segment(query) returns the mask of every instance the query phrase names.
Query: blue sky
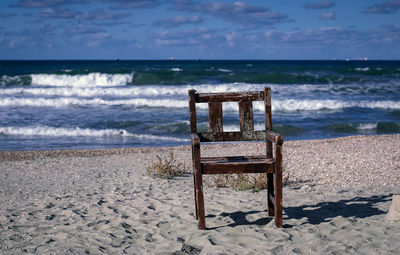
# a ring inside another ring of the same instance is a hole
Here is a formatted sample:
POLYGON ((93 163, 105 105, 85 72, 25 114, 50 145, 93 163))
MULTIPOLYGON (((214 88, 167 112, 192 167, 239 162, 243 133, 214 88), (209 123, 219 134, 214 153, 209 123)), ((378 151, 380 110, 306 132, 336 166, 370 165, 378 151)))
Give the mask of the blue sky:
POLYGON ((149 0, 1 0, 0 5, 0 59, 165 59, 171 57, 178 59, 340 59, 350 58, 389 59, 400 59, 400 0, 293 0, 235 1, 149 0))

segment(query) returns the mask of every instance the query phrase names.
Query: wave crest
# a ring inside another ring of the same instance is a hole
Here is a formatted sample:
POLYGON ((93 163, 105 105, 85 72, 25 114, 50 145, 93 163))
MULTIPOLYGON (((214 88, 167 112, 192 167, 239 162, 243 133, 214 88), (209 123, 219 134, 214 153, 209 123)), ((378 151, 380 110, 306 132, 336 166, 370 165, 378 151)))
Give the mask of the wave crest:
POLYGON ((85 87, 108 86, 119 86, 128 84, 132 82, 132 74, 116 74, 94 73, 87 74, 78 75, 60 74, 31 74, 31 80, 32 85, 59 86, 78 87, 85 87))
MULTIPOLYGON (((61 107, 77 105, 77 106, 94 105, 119 106, 150 107, 181 108, 187 108, 188 104, 186 100, 172 99, 130 98, 132 99, 110 99, 94 98, 90 99, 71 97, 47 98, 26 98, 8 97, 0 100, 0 106, 22 106, 45 107, 61 107)), ((327 100, 309 100, 287 99, 285 100, 274 100, 272 103, 272 111, 306 111, 329 110, 335 110, 354 107, 378 109, 400 109, 400 101, 392 101, 388 100, 382 101, 353 101, 327 100)), ((238 111, 238 103, 223 103, 223 109, 227 111, 238 111)), ((255 110, 261 112, 265 110, 262 102, 254 102, 253 107, 255 110)), ((206 104, 198 104, 198 109, 208 109, 206 104)))
POLYGON ((77 137, 81 136, 86 137, 94 137, 117 136, 122 136, 131 137, 142 140, 161 140, 177 142, 185 142, 189 139, 184 139, 173 137, 158 136, 154 135, 146 134, 133 134, 123 129, 99 129, 101 130, 86 128, 78 128, 80 127, 70 128, 53 127, 45 126, 39 126, 17 127, 12 126, 10 127, 0 127, 0 134, 7 135, 30 136, 39 136, 62 137, 77 137))

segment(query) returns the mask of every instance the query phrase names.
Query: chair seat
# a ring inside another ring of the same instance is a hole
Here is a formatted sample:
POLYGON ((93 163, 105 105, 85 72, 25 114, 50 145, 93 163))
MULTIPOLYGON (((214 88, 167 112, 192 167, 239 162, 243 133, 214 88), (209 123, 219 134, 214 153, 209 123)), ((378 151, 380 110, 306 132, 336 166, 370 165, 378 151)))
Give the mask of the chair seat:
POLYGON ((231 157, 204 157, 200 159, 201 165, 202 174, 230 174, 253 173, 273 173, 275 168, 275 159, 264 156, 233 156, 231 157))

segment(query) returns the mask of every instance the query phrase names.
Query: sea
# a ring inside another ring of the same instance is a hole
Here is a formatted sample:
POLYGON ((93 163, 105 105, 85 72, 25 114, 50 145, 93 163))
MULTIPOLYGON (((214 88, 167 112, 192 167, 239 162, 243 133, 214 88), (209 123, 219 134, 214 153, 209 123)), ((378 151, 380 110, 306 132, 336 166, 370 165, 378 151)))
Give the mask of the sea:
MULTIPOLYGON (((284 140, 324 139, 355 135, 400 134, 400 61, 370 61, 358 60, 304 61, 250 60, 140 60, 60 61, 0 61, 0 150, 40 150, 113 148, 186 145, 190 143, 189 136, 188 89, 195 89, 200 92, 257 91, 269 86, 272 91, 272 114, 273 130, 283 135, 284 140)), ((225 131, 239 130, 238 106, 233 103, 223 103, 225 131)), ((206 105, 198 105, 198 129, 205 132, 208 128, 208 113, 206 105)), ((255 129, 263 129, 262 104, 254 103, 255 129)))

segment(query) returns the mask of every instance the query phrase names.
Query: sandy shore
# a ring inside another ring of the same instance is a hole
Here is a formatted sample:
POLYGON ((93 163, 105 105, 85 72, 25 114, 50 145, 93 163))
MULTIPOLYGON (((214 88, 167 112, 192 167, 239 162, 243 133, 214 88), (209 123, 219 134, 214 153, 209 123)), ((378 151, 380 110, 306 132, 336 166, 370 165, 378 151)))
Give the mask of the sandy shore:
MULTIPOLYGON (((400 223, 388 223, 384 222, 393 194, 400 194, 400 135, 384 135, 380 136, 359 136, 328 140, 286 142, 283 149, 284 169, 289 176, 289 182, 284 188, 284 229, 275 228, 273 218, 266 217, 266 192, 233 191, 229 189, 205 187, 205 198, 207 231, 199 231, 194 216, 193 185, 191 175, 170 180, 154 179, 144 175, 146 167, 159 155, 167 155, 171 149, 181 159, 190 165, 190 150, 188 146, 169 148, 148 148, 32 152, 0 152, 0 254, 213 254, 397 254, 400 249, 400 223)), ((228 145, 206 146, 202 148, 202 155, 256 153, 264 152, 263 144, 252 143, 243 145, 228 145)))

